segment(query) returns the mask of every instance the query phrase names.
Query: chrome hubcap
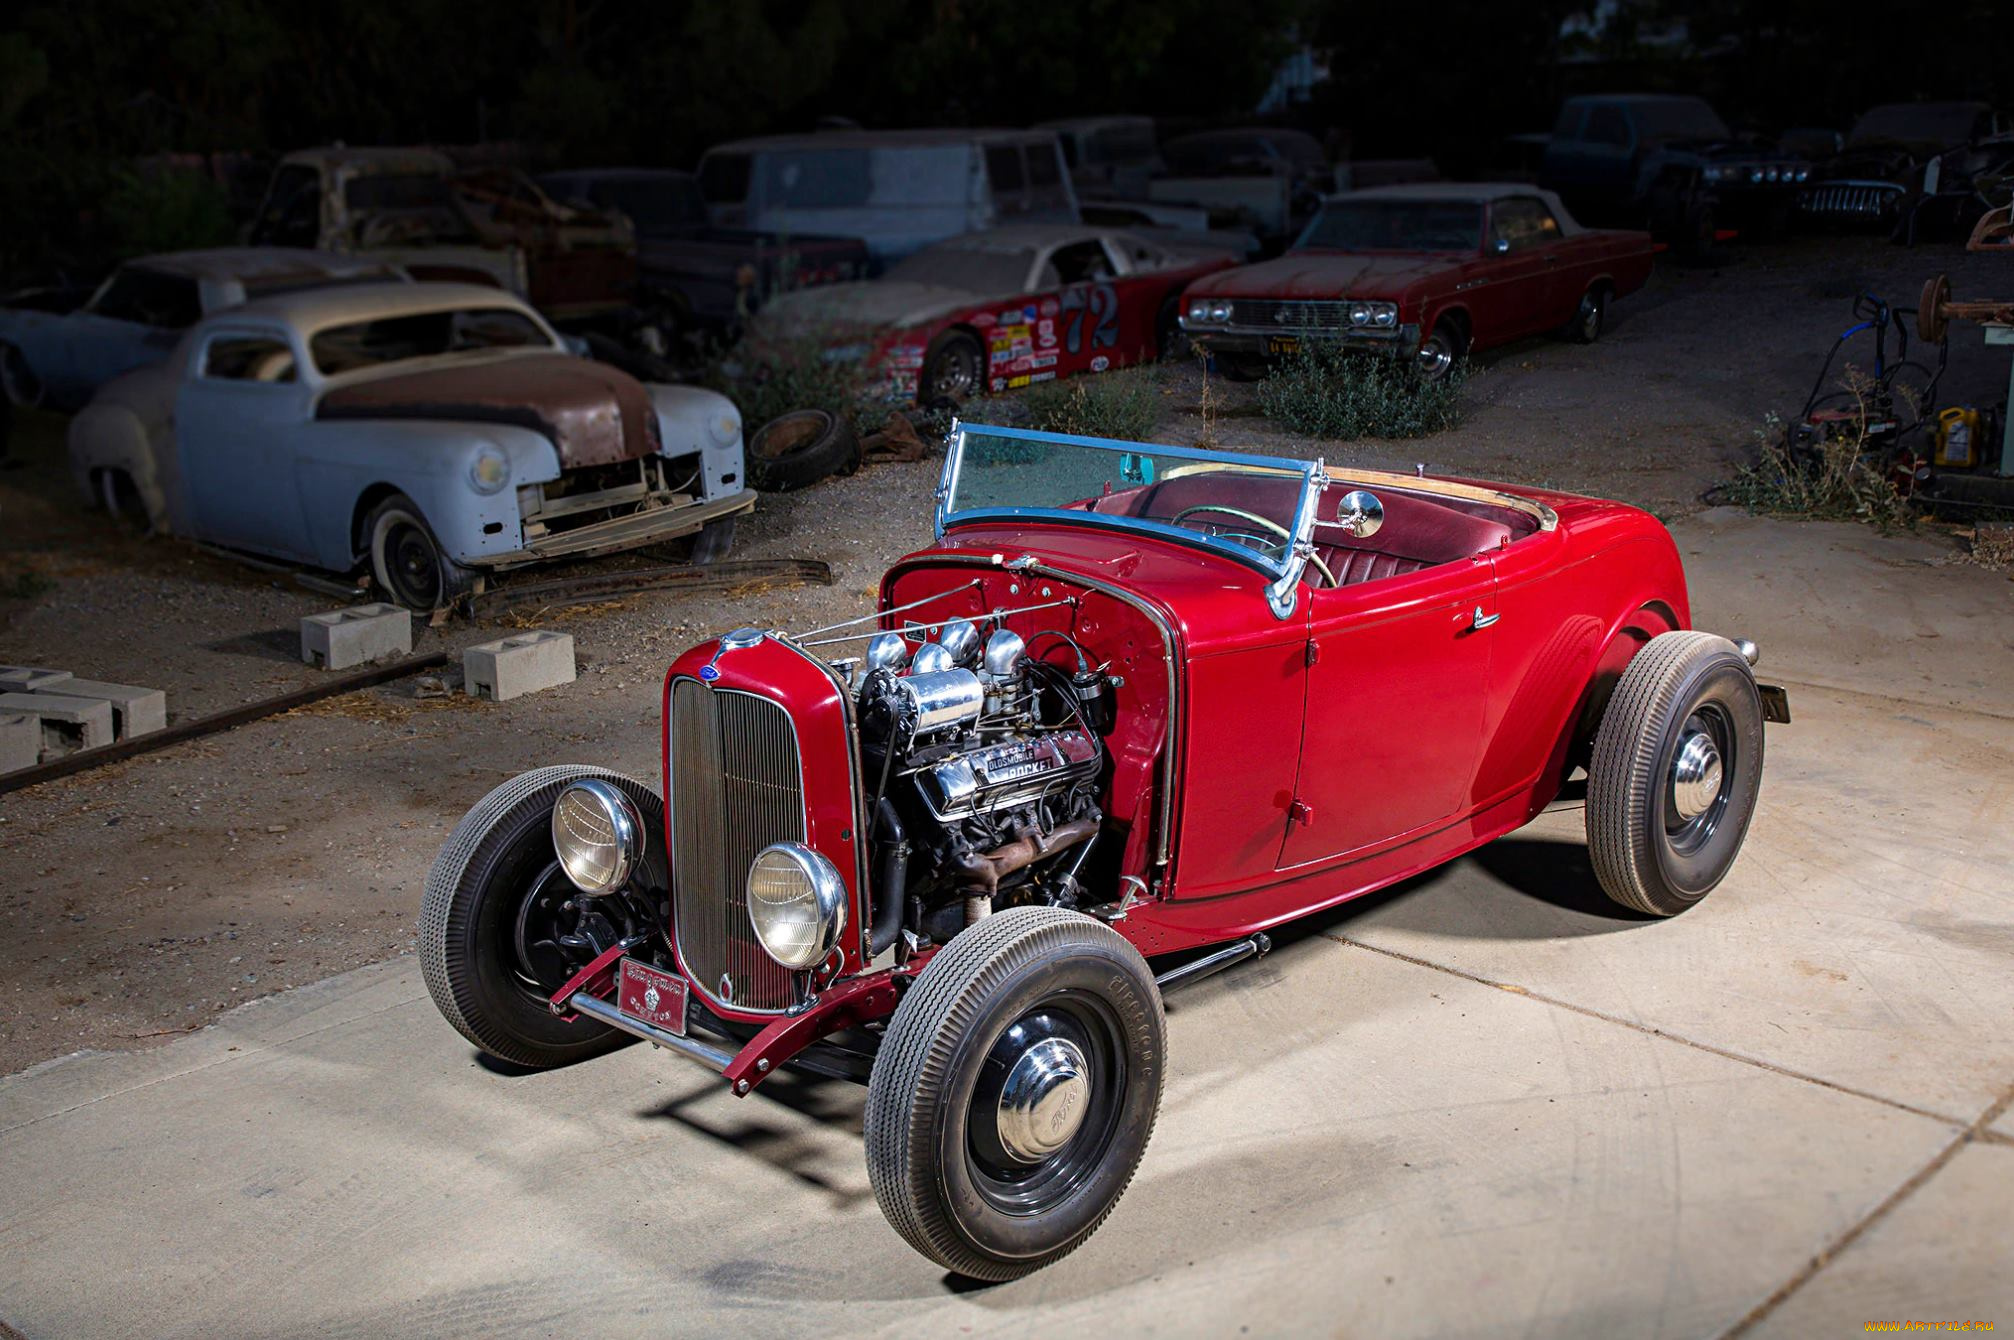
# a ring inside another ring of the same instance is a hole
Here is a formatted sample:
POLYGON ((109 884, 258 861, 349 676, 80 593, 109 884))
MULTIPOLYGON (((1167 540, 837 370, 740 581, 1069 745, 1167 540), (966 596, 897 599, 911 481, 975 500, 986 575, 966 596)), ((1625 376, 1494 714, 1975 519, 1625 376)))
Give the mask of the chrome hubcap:
POLYGON ((999 1098, 996 1126, 1002 1148, 1010 1157, 1025 1163, 1038 1163, 1064 1147, 1077 1132, 1088 1109, 1091 1089, 1086 1058, 1078 1046, 1069 1039, 1050 1037, 1026 1049, 1010 1068, 999 1098))
POLYGON ((1438 379, 1450 369, 1454 361, 1451 349, 1437 337, 1432 337, 1420 350, 1418 356, 1421 373, 1430 380, 1438 379))
POLYGON ((1705 730, 1694 730, 1684 736, 1674 758, 1671 773, 1671 796, 1673 806, 1680 820, 1688 822, 1705 813, 1719 795, 1723 770, 1722 758, 1711 735, 1705 730))

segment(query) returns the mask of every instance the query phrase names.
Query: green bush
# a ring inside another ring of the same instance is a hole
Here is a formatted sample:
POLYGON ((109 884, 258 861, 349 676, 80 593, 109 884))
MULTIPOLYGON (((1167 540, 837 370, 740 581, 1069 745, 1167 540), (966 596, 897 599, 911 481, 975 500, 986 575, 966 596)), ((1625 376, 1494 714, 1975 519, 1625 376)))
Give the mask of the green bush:
POLYGON ((1709 501, 1726 501, 1755 512, 1808 518, 1864 521, 1885 529, 1913 527, 1915 515, 1909 500, 1897 488, 1884 457, 1868 449, 1866 385, 1849 380, 1848 389, 1856 394, 1860 406, 1858 416, 1821 435, 1794 434, 1777 415, 1770 414, 1757 432, 1757 458, 1737 471, 1732 479, 1710 492, 1709 501))
POLYGON ((114 170, 103 208, 113 244, 120 254, 128 256, 229 245, 235 238, 224 188, 195 171, 171 169, 139 170, 121 168, 114 170))
POLYGON ((1158 379, 1150 369, 1129 369, 1038 385, 1024 392, 1022 403, 1031 426, 1037 430, 1132 441, 1147 441, 1158 416, 1158 379))
POLYGON ((1440 381, 1425 381, 1408 362, 1387 357, 1347 352, 1332 346, 1305 342, 1296 353, 1281 360, 1257 387, 1257 400, 1267 416, 1290 429, 1309 436, 1331 439, 1416 437, 1453 427, 1460 417, 1460 392, 1467 375, 1466 365, 1459 365, 1440 381))
POLYGON ((700 380, 735 401, 749 434, 783 413, 805 409, 821 409, 852 420, 858 432, 865 434, 881 427, 894 407, 860 361, 828 358, 829 340, 817 334, 746 340, 710 361, 700 380))

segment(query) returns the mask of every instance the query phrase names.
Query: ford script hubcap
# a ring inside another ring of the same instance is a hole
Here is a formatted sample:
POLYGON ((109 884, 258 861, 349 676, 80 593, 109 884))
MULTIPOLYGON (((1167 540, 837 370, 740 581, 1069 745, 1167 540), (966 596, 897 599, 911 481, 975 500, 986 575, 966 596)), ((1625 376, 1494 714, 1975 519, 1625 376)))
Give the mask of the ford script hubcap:
POLYGON ((1025 1163, 1038 1163, 1066 1145, 1079 1128, 1089 1107, 1090 1083, 1087 1063, 1081 1048, 1066 1038, 1047 1038, 1028 1048, 1013 1064, 1002 1087, 996 1120, 1001 1146, 1009 1156, 1025 1163))
POLYGON ((1694 730, 1683 736, 1672 765, 1671 782, 1672 805, 1681 821, 1690 822, 1706 812, 1718 797, 1721 788, 1723 765, 1719 751, 1710 733, 1704 730, 1694 730))

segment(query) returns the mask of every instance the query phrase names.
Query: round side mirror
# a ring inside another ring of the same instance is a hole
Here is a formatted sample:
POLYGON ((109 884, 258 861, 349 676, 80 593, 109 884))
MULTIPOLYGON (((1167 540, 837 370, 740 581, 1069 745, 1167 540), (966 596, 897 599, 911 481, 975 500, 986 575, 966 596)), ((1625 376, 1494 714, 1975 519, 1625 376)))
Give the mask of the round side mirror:
POLYGON ((1354 538, 1363 539, 1375 535, 1382 526, 1384 519, 1384 509, 1381 502, 1374 494, 1364 490, 1352 490, 1341 499, 1337 514, 1337 524, 1345 528, 1354 538))

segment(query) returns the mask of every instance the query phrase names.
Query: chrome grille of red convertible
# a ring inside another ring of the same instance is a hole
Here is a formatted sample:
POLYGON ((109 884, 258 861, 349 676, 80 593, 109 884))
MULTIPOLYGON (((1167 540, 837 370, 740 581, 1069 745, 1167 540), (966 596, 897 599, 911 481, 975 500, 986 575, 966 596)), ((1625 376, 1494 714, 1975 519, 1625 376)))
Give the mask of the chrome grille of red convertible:
POLYGON ((682 963, 698 989, 716 1003, 750 1011, 780 1011, 796 1001, 791 972, 775 963, 759 946, 747 914, 743 881, 756 853, 773 842, 805 840, 805 814, 798 744, 789 713, 771 700, 741 691, 710 689, 695 679, 675 679, 670 701, 668 802, 670 807, 673 930, 682 963))

